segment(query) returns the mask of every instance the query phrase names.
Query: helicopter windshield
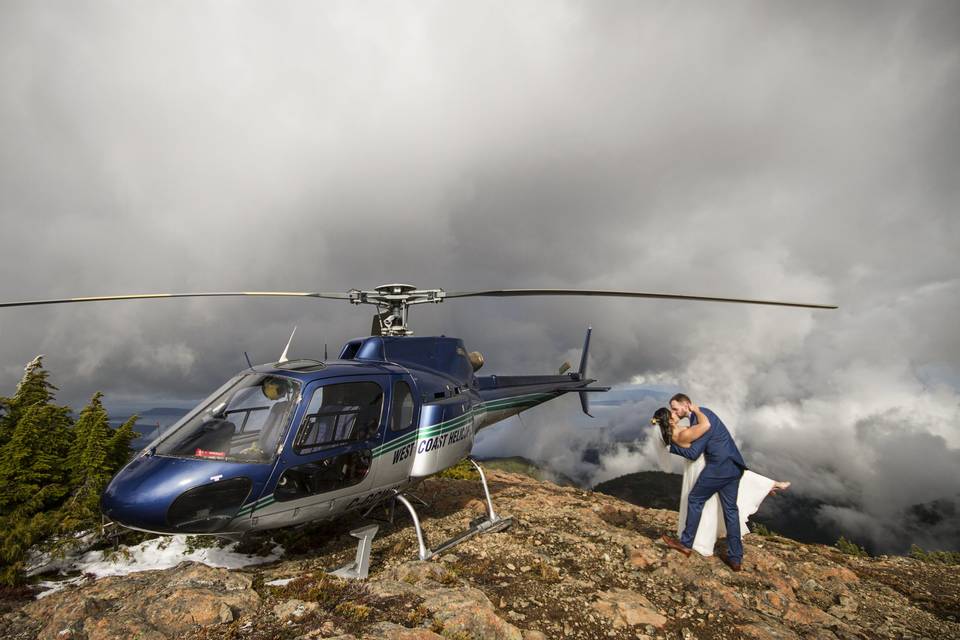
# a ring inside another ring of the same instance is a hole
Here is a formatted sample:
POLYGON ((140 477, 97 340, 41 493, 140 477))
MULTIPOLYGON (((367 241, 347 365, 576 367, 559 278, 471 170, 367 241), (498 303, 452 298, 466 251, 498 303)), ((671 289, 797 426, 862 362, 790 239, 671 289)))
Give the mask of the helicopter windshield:
POLYGON ((300 383, 294 379, 276 375, 244 374, 208 398, 204 407, 163 440, 156 448, 157 455, 211 459, 241 462, 268 462, 273 459, 286 432, 300 395, 300 383))

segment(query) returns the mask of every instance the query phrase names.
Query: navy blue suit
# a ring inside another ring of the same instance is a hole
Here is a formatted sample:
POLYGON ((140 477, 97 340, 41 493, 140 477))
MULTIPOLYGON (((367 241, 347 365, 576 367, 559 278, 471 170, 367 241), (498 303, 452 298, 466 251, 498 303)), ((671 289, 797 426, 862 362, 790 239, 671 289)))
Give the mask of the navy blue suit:
MULTIPOLYGON (((700 408, 711 424, 710 429, 686 449, 671 443, 670 452, 695 461, 702 453, 705 459, 705 466, 688 497, 688 510, 685 528, 680 539, 681 543, 688 548, 692 547, 705 502, 716 493, 721 502, 727 534, 728 556, 732 561, 741 562, 743 555, 737 497, 740 477, 747 467, 726 426, 710 409, 700 408)), ((696 414, 690 414, 691 426, 697 423, 696 414)))

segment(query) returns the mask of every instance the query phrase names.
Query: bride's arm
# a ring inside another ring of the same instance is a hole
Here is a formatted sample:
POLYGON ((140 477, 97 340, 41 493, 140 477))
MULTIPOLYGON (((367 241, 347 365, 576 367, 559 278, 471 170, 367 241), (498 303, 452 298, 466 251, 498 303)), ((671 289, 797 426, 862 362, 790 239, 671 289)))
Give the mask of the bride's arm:
POLYGON ((674 443, 681 447, 689 447, 691 443, 699 438, 707 432, 711 426, 709 419, 702 412, 699 407, 691 404, 691 410, 697 415, 697 424, 686 429, 675 431, 672 437, 674 443))
POLYGON ((708 442, 708 438, 700 438, 687 445, 679 445, 675 443, 672 443, 669 449, 671 453, 687 458, 691 460, 695 460, 703 454, 708 442))
POLYGON ((674 431, 671 438, 673 444, 679 447, 685 448, 689 448, 692 441, 681 436, 686 429, 679 429, 674 431))

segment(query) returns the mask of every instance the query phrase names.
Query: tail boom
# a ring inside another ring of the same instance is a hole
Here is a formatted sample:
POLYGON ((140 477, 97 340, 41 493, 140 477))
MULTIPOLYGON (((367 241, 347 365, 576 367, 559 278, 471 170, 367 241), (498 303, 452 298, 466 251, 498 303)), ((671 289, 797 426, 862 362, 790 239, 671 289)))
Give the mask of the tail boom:
POLYGON ((483 413, 479 420, 478 429, 488 426, 533 407, 571 392, 585 393, 607 391, 610 387, 593 387, 589 386, 596 380, 583 378, 578 372, 564 375, 532 376, 497 376, 477 377, 480 395, 483 400, 482 409, 483 413))

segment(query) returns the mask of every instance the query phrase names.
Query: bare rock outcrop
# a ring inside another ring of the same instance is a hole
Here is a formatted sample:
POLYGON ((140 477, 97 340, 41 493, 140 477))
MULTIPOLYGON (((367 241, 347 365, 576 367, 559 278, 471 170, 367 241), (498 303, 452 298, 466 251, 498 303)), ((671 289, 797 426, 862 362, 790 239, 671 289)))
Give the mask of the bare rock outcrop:
MULTIPOLYGON (((516 524, 504 532, 475 537, 430 562, 416 561, 416 538, 406 516, 383 528, 373 544, 371 577, 365 582, 344 582, 324 572, 353 558, 355 541, 347 532, 361 523, 353 519, 287 534, 285 559, 271 565, 233 572, 187 563, 170 570, 103 579, 16 606, 0 619, 0 637, 86 640, 122 638, 195 640, 284 638, 310 640, 317 638, 423 640, 550 639, 725 638, 838 640, 884 638, 960 638, 960 572, 954 567, 898 557, 858 558, 821 545, 809 545, 776 536, 746 536, 743 572, 733 573, 717 557, 683 556, 666 548, 658 538, 676 528, 677 512, 636 507, 612 497, 496 471, 489 474, 498 513, 514 515, 516 524), (287 579, 283 586, 269 586, 276 579, 287 579)), ((421 513, 429 541, 437 542, 463 529, 484 507, 477 483, 464 480, 429 480, 418 491, 432 506, 421 513)))
POLYGON ((659 613, 651 602, 638 593, 624 589, 614 589, 609 591, 599 592, 597 601, 593 604, 594 608, 610 621, 614 629, 619 629, 627 627, 635 627, 639 625, 651 625, 658 628, 662 628, 668 619, 659 613))
POLYGON ((122 577, 109 577, 80 588, 70 589, 30 603, 22 611, 29 617, 43 624, 37 636, 41 640, 67 640, 71 639, 102 640, 125 637, 139 637, 143 640, 161 640, 182 636, 196 628, 232 622, 241 612, 257 610, 262 600, 252 586, 251 576, 194 563, 184 563, 177 567, 163 571, 141 572, 122 577))

